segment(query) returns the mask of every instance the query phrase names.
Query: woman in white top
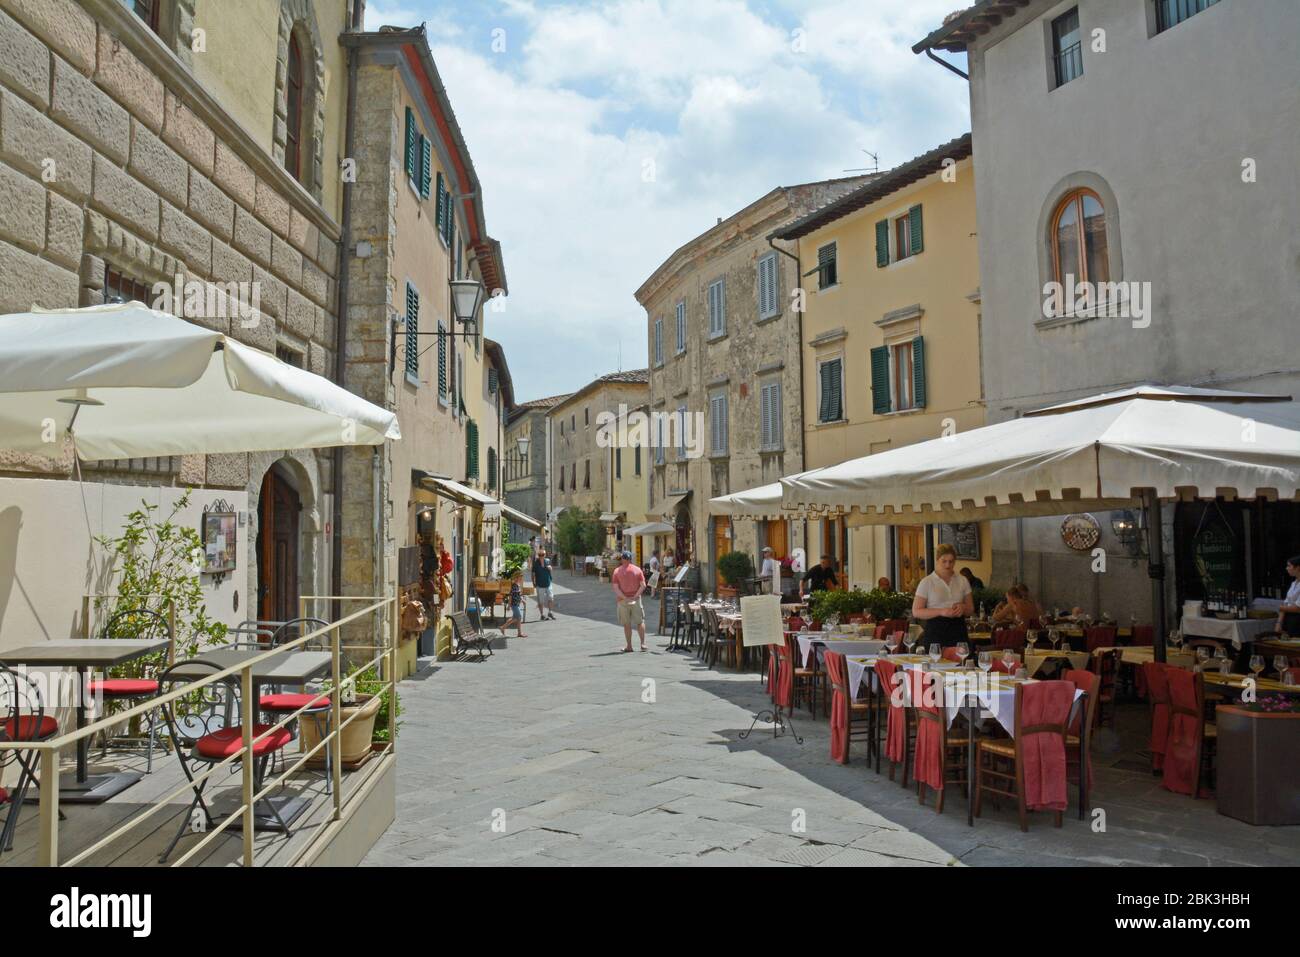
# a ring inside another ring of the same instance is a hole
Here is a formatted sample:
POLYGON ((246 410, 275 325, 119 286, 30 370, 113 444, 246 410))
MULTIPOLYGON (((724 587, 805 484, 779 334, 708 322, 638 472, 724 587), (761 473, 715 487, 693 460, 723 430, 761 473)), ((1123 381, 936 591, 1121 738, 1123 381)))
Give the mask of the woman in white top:
POLYGON ((1279 610, 1279 615, 1277 631, 1290 637, 1300 637, 1300 555, 1288 559, 1287 571, 1293 580, 1282 605, 1279 610))
POLYGON ((933 643, 950 648, 968 639, 965 617, 974 614, 972 591, 968 581, 955 571, 956 552, 951 544, 942 544, 936 550, 935 571, 923 579, 916 588, 912 612, 913 616, 924 624, 922 644, 927 647, 933 643))

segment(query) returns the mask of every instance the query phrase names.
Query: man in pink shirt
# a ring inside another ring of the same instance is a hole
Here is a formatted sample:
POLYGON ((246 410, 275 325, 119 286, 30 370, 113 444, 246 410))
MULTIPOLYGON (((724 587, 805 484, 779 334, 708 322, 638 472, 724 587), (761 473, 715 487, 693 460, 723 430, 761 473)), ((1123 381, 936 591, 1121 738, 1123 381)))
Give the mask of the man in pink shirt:
POLYGON ((632 562, 632 555, 630 551, 622 551, 620 558, 620 563, 611 576, 611 586, 615 594, 619 622, 624 628, 626 645, 622 652, 627 653, 632 652, 632 627, 636 626, 640 641, 640 651, 646 652, 646 634, 643 609, 641 603, 641 596, 646 587, 646 580, 641 569, 632 562))

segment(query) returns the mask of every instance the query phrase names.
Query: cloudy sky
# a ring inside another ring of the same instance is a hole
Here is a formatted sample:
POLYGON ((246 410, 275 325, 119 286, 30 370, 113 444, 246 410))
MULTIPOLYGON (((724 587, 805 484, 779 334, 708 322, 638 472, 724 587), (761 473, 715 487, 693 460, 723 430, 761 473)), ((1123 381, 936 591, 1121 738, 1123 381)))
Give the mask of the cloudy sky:
POLYGON ((487 334, 503 343, 519 401, 574 390, 600 374, 647 365, 646 317, 632 293, 674 249, 777 186, 837 177, 873 163, 862 150, 877 154, 884 170, 969 130, 968 87, 957 77, 909 49, 967 0, 464 0, 368 0, 366 27, 426 25, 434 55, 482 183, 488 229, 502 244, 510 294, 504 314, 489 313, 487 334))

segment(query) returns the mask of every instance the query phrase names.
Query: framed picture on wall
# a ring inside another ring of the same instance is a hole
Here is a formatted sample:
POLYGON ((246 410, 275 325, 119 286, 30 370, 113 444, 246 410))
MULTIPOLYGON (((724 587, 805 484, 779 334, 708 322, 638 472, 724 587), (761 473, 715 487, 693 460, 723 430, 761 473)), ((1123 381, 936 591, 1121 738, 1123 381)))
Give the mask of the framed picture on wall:
POLYGON ((940 544, 950 544, 954 546, 958 560, 978 561, 982 558, 978 523, 961 523, 957 524, 938 524, 938 536, 940 544))
POLYGON ((205 557, 204 575, 230 572, 236 569, 237 517, 235 512, 206 512, 203 516, 202 538, 205 557))

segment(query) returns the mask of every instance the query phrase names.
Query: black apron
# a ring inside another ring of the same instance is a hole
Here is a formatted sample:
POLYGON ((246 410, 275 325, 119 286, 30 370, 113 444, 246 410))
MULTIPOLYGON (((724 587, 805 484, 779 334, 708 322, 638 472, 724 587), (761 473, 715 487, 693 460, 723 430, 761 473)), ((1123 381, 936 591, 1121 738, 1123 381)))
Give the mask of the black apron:
POLYGON ((1282 629, 1283 633, 1292 638, 1296 638, 1300 637, 1300 613, 1296 612, 1284 612, 1282 620, 1282 629))
POLYGON ((937 617, 925 620, 923 635, 921 641, 924 650, 932 644, 938 644, 945 648, 953 647, 964 641, 968 641, 968 631, 964 617, 949 618, 945 617, 937 617))

